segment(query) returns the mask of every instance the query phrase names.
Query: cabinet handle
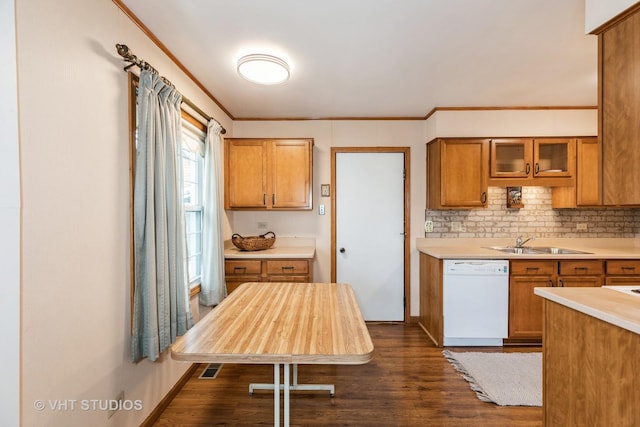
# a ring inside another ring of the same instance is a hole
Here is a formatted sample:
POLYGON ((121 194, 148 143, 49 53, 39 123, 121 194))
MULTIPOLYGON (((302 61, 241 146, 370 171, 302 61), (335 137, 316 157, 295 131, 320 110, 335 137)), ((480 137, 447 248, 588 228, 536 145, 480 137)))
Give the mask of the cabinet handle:
POLYGON ((624 271, 635 271, 635 267, 626 267, 624 266, 620 268, 624 271))
POLYGON ((531 169, 531 167, 529 163, 526 163, 525 170, 526 174, 528 175, 530 173, 531 169))
POLYGON ((266 205, 266 193, 263 193, 263 205, 266 205))
POLYGON ((272 206, 276 205, 275 204, 275 193, 272 193, 272 206))
POLYGON ((553 283, 552 279, 549 279, 549 286, 552 287, 554 286, 553 283))
POLYGON ((289 270, 293 271, 294 269, 294 267, 292 266, 282 266, 282 270, 284 271, 285 270, 289 270))
POLYGON ((563 287, 564 287, 564 283, 562 279, 559 279, 558 281, 560 286, 563 287))
POLYGON ((538 174, 540 170, 539 163, 536 163, 535 166, 535 170, 534 174, 538 174))
POLYGON ((245 272, 246 271, 246 267, 242 266, 238 266, 234 267, 234 272, 239 271, 245 272))
POLYGON ((539 269, 539 267, 526 267, 526 270, 529 271, 538 271, 539 269))
POLYGON ((587 267, 575 267, 574 269, 576 273, 581 272, 585 272, 587 271, 587 267))
POLYGON ((486 204, 487 200, 487 194, 486 192, 482 192, 481 197, 481 202, 483 205, 486 204))

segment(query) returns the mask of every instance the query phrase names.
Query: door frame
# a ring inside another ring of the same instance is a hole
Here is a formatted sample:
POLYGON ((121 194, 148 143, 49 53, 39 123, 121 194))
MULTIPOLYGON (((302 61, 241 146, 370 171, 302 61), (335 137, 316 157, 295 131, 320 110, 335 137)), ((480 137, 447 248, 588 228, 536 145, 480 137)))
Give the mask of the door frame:
POLYGON ((336 186, 336 155, 339 153, 404 153, 404 159, 404 238, 404 291, 404 322, 407 323, 410 318, 410 309, 411 305, 410 290, 410 183, 410 147, 331 147, 331 187, 334 191, 331 191, 331 281, 335 283, 337 274, 336 269, 336 194, 338 190, 336 186))

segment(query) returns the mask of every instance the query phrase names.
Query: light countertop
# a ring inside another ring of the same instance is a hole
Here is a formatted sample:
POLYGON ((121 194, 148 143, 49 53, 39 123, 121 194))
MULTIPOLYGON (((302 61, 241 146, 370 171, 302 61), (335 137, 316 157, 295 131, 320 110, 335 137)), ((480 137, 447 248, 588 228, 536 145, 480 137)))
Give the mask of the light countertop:
POLYGON ((605 287, 540 287, 534 289, 534 293, 544 298, 632 332, 640 335, 640 294, 637 295, 627 291, 638 286, 607 286, 605 287))
POLYGON ((546 246, 577 250, 589 253, 583 254, 510 254, 486 248, 490 246, 513 246, 516 238, 418 238, 416 242, 416 247, 419 252, 441 259, 640 259, 640 239, 632 238, 542 238, 527 242, 526 247, 546 246))
POLYGON ((300 259, 312 259, 315 255, 315 238, 301 237, 280 237, 276 236, 276 240, 271 248, 265 250, 255 251, 242 251, 235 247, 230 240, 225 241, 225 250, 224 255, 226 259, 275 258, 300 259))

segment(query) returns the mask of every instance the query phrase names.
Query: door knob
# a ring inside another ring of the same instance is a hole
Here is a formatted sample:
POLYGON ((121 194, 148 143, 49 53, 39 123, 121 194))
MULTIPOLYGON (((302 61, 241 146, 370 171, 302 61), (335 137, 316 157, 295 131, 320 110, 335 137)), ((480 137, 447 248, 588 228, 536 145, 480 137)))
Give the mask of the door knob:
POLYGON ((339 249, 340 254, 341 253, 345 253, 346 251, 344 247, 343 247, 339 249))

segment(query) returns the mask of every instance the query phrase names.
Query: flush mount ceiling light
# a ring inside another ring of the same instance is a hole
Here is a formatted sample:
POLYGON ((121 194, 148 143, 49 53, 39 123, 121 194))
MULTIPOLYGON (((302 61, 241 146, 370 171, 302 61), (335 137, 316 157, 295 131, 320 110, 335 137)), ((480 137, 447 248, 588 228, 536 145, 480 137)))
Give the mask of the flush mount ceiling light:
POLYGON ((289 79, 290 73, 288 64, 280 58, 274 56, 263 54, 252 54, 241 57, 238 61, 237 70, 240 75, 247 80, 259 84, 270 85, 282 83, 289 79))

